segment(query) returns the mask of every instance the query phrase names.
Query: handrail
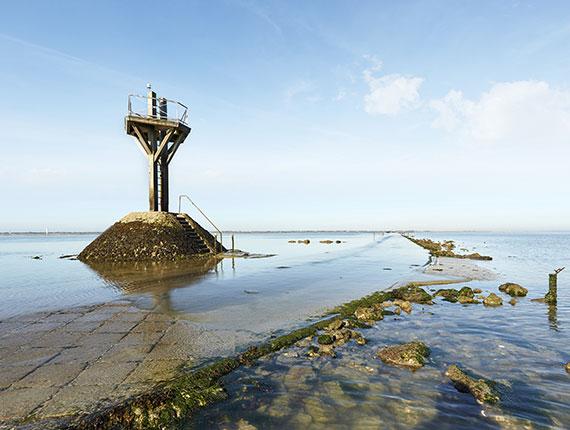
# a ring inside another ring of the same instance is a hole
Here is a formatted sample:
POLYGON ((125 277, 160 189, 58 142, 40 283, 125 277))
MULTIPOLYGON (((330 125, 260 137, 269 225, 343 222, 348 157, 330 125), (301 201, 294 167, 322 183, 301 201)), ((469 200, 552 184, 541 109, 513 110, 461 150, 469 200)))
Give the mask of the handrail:
POLYGON ((177 101, 160 97, 151 97, 135 94, 128 94, 128 114, 130 115, 148 118, 153 117, 164 119, 172 119, 187 124, 188 116, 188 107, 182 103, 177 101), (138 109, 133 107, 133 101, 138 99, 142 99, 148 101, 149 99, 156 100, 156 108, 157 114, 156 116, 150 115, 146 112, 147 106, 143 105, 138 109), (163 101, 166 105, 171 104, 175 110, 175 115, 168 117, 168 108, 164 112, 160 106, 160 101, 163 101))
MULTIPOLYGON (((183 197, 187 199, 200 213, 214 228, 219 234, 220 236, 220 244, 223 250, 223 238, 221 230, 217 227, 209 217, 194 203, 188 195, 179 195, 179 201, 178 214, 182 213, 181 210, 181 202, 183 197)), ((215 247, 217 248, 217 246, 215 243, 215 247)))

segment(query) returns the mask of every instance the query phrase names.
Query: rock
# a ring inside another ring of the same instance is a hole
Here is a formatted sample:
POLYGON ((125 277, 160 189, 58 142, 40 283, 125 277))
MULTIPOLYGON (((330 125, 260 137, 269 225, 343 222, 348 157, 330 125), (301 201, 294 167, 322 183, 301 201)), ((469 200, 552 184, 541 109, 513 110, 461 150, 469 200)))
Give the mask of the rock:
POLYGON ((237 423, 237 430, 257 430, 257 427, 251 424, 247 421, 243 419, 240 419, 237 423))
POLYGON ((494 390, 494 382, 483 379, 474 379, 468 375, 456 365, 451 365, 446 369, 446 374, 452 382, 458 391, 467 393, 468 392, 474 396, 478 403, 497 403, 500 399, 498 393, 494 390))
POLYGON ((458 290, 451 288, 447 289, 440 289, 432 296, 435 297, 443 297, 444 300, 455 303, 457 299, 459 292, 458 290))
MULTIPOLYGON (((408 314, 411 313, 412 309, 412 306, 410 302, 405 300, 400 300, 398 299, 394 301, 394 305, 395 305, 400 309, 408 314)), ((396 313, 399 314, 399 312, 396 313)))
POLYGON ((513 306, 516 305, 517 301, 515 298, 511 298, 511 299, 508 303, 513 306))
POLYGON ((401 313, 401 309, 398 307, 396 307, 393 312, 395 313, 393 314, 400 315, 401 313))
POLYGON ((310 240, 308 239, 304 239, 306 240, 298 240, 297 243, 309 244, 310 242, 310 240))
POLYGON ((483 301, 484 305, 493 307, 496 306, 501 306, 503 303, 502 299, 494 293, 490 293, 483 301))
POLYGON ((333 358, 336 357, 336 354, 334 350, 334 346, 329 344, 330 345, 320 345, 318 351, 319 355, 327 355, 333 357, 333 358))
POLYGON ((331 335, 327 334, 323 334, 319 336, 318 336, 317 340, 319 344, 324 345, 329 345, 333 343, 334 341, 333 337, 331 335))
POLYGON ((570 373, 570 362, 568 362, 567 364, 566 362, 565 368, 566 372, 570 373))
POLYGON ((296 346, 302 348, 304 348, 310 346, 312 341, 312 337, 310 336, 296 342, 295 345, 296 346))
POLYGON ((298 241, 294 240, 289 240, 288 243, 295 243, 298 241))
POLYGON ((354 316, 360 321, 366 321, 364 322, 372 321, 383 320, 382 309, 376 309, 373 307, 358 307, 354 313, 354 316))
POLYGON ((482 290, 478 288, 474 289, 473 288, 473 293, 476 294, 481 294, 482 292, 482 290))
POLYGON ((333 321, 325 328, 328 330, 333 331, 338 330, 345 326, 345 321, 338 319, 333 321))
POLYGON ((42 256, 37 255, 30 258, 33 258, 31 259, 37 260, 41 260, 42 258, 42 256))
POLYGON ((332 240, 321 240, 320 243, 327 244, 331 244, 335 242, 332 240))
POLYGON ((381 303, 382 307, 387 308, 392 306, 393 304, 393 302, 391 301, 385 301, 381 303))
POLYGON ((430 353, 429 348, 422 342, 417 341, 394 346, 384 347, 377 351, 377 356, 385 363, 398 366, 407 367, 415 370, 424 366, 430 353))
POLYGON ((354 331, 352 331, 352 337, 358 345, 364 345, 367 343, 367 339, 358 332, 354 331))
POLYGON ((513 297, 523 297, 527 295, 528 291, 529 290, 525 288, 518 284, 509 282, 503 284, 499 286, 499 290, 513 297))
POLYGON ((474 296, 474 292, 470 287, 464 286, 466 287, 461 288, 458 293, 458 296, 469 297, 473 298, 474 296))
POLYGON ((460 304, 479 304, 480 302, 473 297, 465 296, 459 296, 457 300, 460 304))
POLYGON ((420 287, 413 285, 408 285, 395 289, 391 291, 393 298, 404 300, 415 303, 421 303, 432 304, 432 296, 420 287))
POLYGON ((341 240, 336 240, 335 243, 338 244, 342 243, 341 240))

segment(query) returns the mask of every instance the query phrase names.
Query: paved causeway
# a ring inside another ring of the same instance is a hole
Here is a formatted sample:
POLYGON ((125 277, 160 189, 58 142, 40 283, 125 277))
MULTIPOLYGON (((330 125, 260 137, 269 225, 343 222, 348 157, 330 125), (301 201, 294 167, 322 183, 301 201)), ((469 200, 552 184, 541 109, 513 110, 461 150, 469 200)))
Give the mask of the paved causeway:
POLYGON ((118 400, 147 390, 157 383, 170 379, 181 365, 192 363, 200 335, 199 329, 189 321, 177 319, 171 316, 137 308, 126 301, 74 308, 56 312, 38 313, 0 321, 0 428, 7 428, 25 418, 56 418, 84 411, 92 411, 95 406, 118 400))

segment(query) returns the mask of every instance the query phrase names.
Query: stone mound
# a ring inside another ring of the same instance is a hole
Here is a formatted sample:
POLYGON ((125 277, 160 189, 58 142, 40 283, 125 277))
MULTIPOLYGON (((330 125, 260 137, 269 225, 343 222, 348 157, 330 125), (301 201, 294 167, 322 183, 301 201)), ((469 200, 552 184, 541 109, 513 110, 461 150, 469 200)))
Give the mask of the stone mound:
POLYGON ((173 261, 205 253, 204 241, 197 235, 189 235, 174 214, 165 212, 133 212, 124 217, 101 234, 79 254, 78 259, 86 263, 109 262, 166 261, 173 261))

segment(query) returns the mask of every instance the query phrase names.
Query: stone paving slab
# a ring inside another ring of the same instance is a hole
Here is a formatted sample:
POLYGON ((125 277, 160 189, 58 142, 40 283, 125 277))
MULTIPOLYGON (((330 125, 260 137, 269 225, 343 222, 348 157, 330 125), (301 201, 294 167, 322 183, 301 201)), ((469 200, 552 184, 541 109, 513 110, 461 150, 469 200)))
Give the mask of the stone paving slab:
POLYGON ((23 420, 41 423, 42 419, 65 416, 94 410, 99 405, 111 402, 149 390, 158 383, 173 378, 181 365, 190 365, 194 358, 191 354, 194 330, 191 323, 178 323, 177 317, 137 308, 127 301, 121 301, 101 305, 85 306, 50 313, 44 312, 16 317, 0 322, 0 428, 9 428, 23 420))

